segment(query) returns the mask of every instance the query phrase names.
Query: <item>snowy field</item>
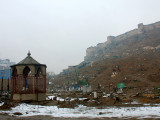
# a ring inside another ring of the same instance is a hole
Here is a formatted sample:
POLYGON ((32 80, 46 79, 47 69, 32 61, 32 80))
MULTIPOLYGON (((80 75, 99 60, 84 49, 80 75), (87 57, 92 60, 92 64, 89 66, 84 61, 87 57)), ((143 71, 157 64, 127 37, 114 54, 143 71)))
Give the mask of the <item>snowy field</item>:
MULTIPOLYGON (((129 118, 135 117, 140 118, 160 118, 160 105, 154 106, 135 107, 106 107, 103 109, 99 109, 95 107, 89 107, 83 106, 81 105, 73 109, 69 108, 59 108, 56 106, 47 106, 35 105, 31 105, 23 103, 18 106, 12 108, 12 110, 4 111, 0 110, 0 113, 8 113, 9 115, 13 115, 13 113, 18 112, 22 113, 21 117, 22 116, 26 116, 45 115, 49 115, 55 117, 70 117, 74 118, 83 117, 93 118, 110 117, 115 117, 124 118, 122 117, 129 118)), ((0 105, 1 106, 3 103, 0 104, 0 105)))

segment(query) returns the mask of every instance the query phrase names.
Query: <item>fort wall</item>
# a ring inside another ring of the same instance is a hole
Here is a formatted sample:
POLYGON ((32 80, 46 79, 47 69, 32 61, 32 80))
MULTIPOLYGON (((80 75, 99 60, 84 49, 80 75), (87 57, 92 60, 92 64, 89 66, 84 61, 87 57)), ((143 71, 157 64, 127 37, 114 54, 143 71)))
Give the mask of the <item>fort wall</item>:
POLYGON ((158 23, 155 23, 147 25, 143 25, 143 23, 138 24, 138 29, 135 29, 120 35, 116 36, 117 37, 111 36, 107 37, 108 44, 109 43, 111 43, 112 39, 114 42, 114 40, 118 41, 129 38, 130 37, 140 34, 142 34, 146 32, 148 32, 155 29, 159 29, 160 27, 160 22, 156 22, 158 23))
POLYGON ((160 29, 160 22, 158 22, 151 24, 147 25, 143 25, 143 23, 138 24, 138 28, 132 30, 123 34, 116 36, 109 36, 108 35, 107 40, 106 42, 97 44, 98 45, 94 47, 90 47, 86 50, 86 54, 85 59, 86 61, 89 57, 90 59, 90 56, 95 56, 95 53, 99 50, 106 47, 107 45, 117 41, 119 41, 127 39, 133 36, 137 36, 143 34, 144 34, 155 29, 160 29))

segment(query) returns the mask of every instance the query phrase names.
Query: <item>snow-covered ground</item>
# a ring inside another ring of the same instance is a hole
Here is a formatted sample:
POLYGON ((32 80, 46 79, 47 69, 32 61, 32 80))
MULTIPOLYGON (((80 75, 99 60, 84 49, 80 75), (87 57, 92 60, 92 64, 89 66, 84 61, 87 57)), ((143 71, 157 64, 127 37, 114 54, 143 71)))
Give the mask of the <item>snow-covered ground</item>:
MULTIPOLYGON (((65 101, 69 100, 72 101, 78 99, 76 98, 69 98, 69 97, 65 99, 64 99, 60 97, 56 97, 56 100, 59 101, 65 101)), ((49 96, 45 99, 48 100, 53 100, 55 96, 49 96)), ((82 100, 88 99, 86 98, 77 98, 81 101, 82 100)))
MULTIPOLYGON (((121 117, 126 117, 131 118, 129 117, 146 118, 160 118, 160 104, 157 104, 157 106, 153 106, 135 107, 106 107, 103 109, 99 109, 95 107, 88 107, 80 105, 77 107, 73 109, 69 108, 59 108, 56 106, 50 106, 32 105, 31 105, 23 103, 18 106, 12 108, 12 110, 4 111, 0 110, 0 113, 8 113, 9 115, 13 115, 13 113, 18 112, 22 113, 23 115, 21 116, 25 116, 44 115, 49 115, 55 117, 86 117, 91 118, 110 117, 118 117, 123 118, 121 117)), ((0 107, 2 104, 1 102, 0 107)))

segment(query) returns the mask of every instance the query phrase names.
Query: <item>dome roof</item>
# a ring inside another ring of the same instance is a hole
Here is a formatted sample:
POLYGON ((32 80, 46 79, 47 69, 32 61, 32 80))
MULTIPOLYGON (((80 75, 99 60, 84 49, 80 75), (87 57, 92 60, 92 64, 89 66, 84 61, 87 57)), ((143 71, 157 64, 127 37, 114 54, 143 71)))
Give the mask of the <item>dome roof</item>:
POLYGON ((35 60, 31 57, 31 53, 29 51, 27 55, 29 55, 24 59, 17 64, 19 64, 23 65, 24 64, 35 64, 33 65, 37 64, 41 64, 35 60))

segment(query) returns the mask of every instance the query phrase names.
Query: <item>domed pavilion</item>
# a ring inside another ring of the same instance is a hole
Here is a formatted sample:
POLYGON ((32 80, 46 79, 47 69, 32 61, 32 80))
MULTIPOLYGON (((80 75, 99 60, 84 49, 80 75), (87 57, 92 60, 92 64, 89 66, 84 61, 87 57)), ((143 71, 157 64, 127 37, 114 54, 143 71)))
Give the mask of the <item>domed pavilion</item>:
POLYGON ((41 64, 35 60, 31 57, 31 53, 29 51, 27 57, 17 64, 11 66, 11 94, 12 100, 19 101, 42 101, 46 99, 46 66, 45 64, 41 64))

